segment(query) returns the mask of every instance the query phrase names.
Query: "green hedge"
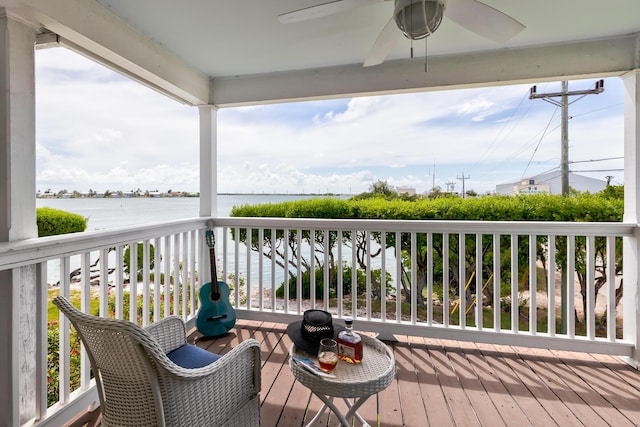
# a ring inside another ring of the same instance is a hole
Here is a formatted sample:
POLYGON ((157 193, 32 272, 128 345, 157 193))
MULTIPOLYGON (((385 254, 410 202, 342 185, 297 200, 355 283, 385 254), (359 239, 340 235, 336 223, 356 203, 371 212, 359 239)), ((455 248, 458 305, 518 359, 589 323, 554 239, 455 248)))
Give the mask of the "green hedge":
POLYGON ((36 209, 36 218, 38 230, 38 236, 43 237, 70 233, 81 232, 85 231, 87 226, 87 219, 79 215, 46 207, 36 209))
POLYGON ((582 194, 572 197, 565 197, 554 195, 502 196, 489 196, 465 199, 457 198, 439 198, 432 200, 425 198, 414 201, 395 199, 373 198, 360 200, 354 199, 349 200, 329 198, 294 201, 270 204, 234 206, 231 212, 231 217, 327 218, 362 219, 427 220, 467 220, 490 221, 570 221, 621 222, 623 213, 623 200, 599 195, 582 194))

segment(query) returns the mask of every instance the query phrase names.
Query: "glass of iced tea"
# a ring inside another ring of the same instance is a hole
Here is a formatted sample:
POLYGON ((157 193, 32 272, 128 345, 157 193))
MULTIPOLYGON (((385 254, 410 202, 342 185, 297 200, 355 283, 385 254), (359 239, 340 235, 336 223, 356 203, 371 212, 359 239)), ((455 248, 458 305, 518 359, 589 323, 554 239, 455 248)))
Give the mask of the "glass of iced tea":
POLYGON ((318 356, 319 365, 322 370, 326 372, 331 372, 335 367, 338 361, 337 348, 337 342, 334 340, 329 338, 325 338, 320 341, 318 356))

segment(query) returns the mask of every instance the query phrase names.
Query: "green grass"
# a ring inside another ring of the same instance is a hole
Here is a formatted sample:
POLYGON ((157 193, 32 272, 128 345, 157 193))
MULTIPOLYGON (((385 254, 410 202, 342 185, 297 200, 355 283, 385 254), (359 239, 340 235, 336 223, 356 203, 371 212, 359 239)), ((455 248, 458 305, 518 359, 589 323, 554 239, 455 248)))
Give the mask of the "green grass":
MULTIPOLYGON (((52 303, 53 298, 59 295, 59 289, 50 289, 48 292, 48 314, 47 316, 48 322, 57 321, 59 320, 59 311, 57 307, 52 303)), ((80 305, 81 292, 78 290, 70 290, 70 300, 75 306, 79 307, 80 305)), ((96 298, 90 298, 90 313, 97 313, 99 310, 99 300, 96 298)))

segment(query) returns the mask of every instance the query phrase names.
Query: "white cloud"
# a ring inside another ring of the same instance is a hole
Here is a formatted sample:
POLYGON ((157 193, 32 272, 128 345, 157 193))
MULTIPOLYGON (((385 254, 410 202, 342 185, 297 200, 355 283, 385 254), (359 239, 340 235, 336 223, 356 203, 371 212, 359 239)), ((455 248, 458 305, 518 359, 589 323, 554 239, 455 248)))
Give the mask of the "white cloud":
MULTIPOLYGON (((528 85, 356 98, 343 101, 320 101, 221 110, 218 115, 218 187, 221 192, 362 192, 378 179, 387 180, 391 185, 415 186, 419 192, 427 191, 434 184, 446 188, 446 182, 461 182, 456 178, 463 173, 472 175, 466 186, 480 192, 494 189, 496 184, 521 178, 521 174, 542 172, 557 166, 559 161, 559 114, 555 115, 546 135, 542 137, 555 107, 538 100, 528 100, 528 85)), ((145 189, 199 191, 199 130, 197 109, 179 104, 84 58, 63 49, 37 51, 37 188, 93 190, 145 189)), ((586 98, 571 106, 570 153, 572 159, 597 159, 622 154, 622 96, 619 81, 608 82, 605 94, 586 98), (604 106, 614 106, 588 115, 604 106)), ((607 167, 622 167, 622 161, 609 161, 607 167)), ((606 173, 594 174, 602 179, 606 173)))

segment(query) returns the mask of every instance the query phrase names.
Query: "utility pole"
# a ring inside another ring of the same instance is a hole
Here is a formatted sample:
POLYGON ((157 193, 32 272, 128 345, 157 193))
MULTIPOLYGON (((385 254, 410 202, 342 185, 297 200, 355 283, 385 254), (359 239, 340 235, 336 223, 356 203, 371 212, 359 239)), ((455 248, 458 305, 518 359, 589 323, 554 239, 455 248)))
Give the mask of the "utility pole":
MULTIPOLYGON (((554 105, 561 107, 562 111, 561 118, 561 186, 562 197, 566 197, 569 193, 568 148, 568 108, 570 104, 580 99, 589 94, 598 94, 604 91, 604 80, 598 80, 593 90, 571 91, 568 90, 568 81, 562 81, 562 88, 561 92, 541 94, 537 94, 535 85, 530 90, 530 99, 542 99, 554 105), (567 97, 576 95, 582 95, 570 103, 567 97), (553 99, 560 96, 560 101, 553 99)), ((562 333, 567 333, 567 316, 572 315, 569 311, 567 306, 568 284, 570 277, 573 277, 573 272, 568 272, 564 263, 561 267, 561 329, 562 333)))
POLYGON ((568 118, 569 120, 568 109, 569 105, 589 94, 598 94, 604 92, 604 81, 601 79, 596 82, 594 89, 588 90, 568 91, 568 81, 562 81, 562 85, 561 92, 544 93, 538 94, 534 85, 530 90, 530 94, 529 99, 541 99, 561 108, 561 162, 560 166, 561 174, 561 195, 566 197, 569 193, 569 178, 568 131, 568 118), (581 95, 579 98, 569 102, 569 96, 574 96, 581 95), (553 99, 560 97, 560 101, 553 99))
POLYGON ((463 172, 462 175, 463 176, 457 176, 458 181, 459 180, 462 180, 462 198, 465 198, 465 180, 470 179, 470 176, 466 176, 466 178, 463 172))
POLYGON ((452 193, 454 189, 455 185, 455 182, 449 181, 448 180, 445 184, 447 187, 447 191, 448 193, 452 193))

